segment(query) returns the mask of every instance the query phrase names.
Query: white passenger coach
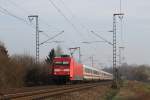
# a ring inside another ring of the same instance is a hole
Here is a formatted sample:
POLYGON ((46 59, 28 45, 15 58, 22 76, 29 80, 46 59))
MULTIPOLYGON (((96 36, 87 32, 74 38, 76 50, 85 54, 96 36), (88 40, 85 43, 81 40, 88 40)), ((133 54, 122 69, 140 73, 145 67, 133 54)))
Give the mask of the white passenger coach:
POLYGON ((113 79, 113 75, 107 72, 101 70, 97 68, 92 67, 85 65, 83 65, 83 79, 86 80, 98 80, 96 81, 101 80, 112 80, 113 79))

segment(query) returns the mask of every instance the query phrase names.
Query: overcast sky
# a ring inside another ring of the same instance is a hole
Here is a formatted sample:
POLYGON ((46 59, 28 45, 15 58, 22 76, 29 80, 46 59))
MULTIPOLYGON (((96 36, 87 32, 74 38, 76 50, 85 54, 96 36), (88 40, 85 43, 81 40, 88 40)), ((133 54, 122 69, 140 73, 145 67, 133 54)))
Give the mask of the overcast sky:
MULTIPOLYGON (((17 16, 22 18, 28 21, 27 15, 39 15, 39 26, 42 31, 47 34, 51 37, 57 34, 63 30, 65 31, 64 33, 53 40, 52 41, 60 40, 58 41, 65 41, 58 44, 55 43, 48 43, 44 45, 40 46, 40 58, 43 59, 47 56, 49 51, 53 48, 55 48, 59 45, 62 47, 65 53, 69 53, 68 48, 73 47, 80 46, 81 50, 83 63, 91 65, 90 61, 87 57, 94 55, 95 65, 100 64, 110 66, 112 59, 112 47, 106 43, 102 43, 84 44, 80 43, 83 41, 102 41, 98 37, 94 36, 90 31, 92 30, 104 37, 110 41, 112 41, 112 33, 107 32, 112 30, 112 19, 113 13, 119 13, 119 0, 52 0, 53 2, 61 11, 67 18, 67 20, 62 16, 50 2, 49 0, 0 0, 0 11, 2 11, 2 8, 17 16)), ((125 49, 124 56, 125 54, 125 61, 130 64, 150 64, 150 45, 149 47, 150 39, 150 15, 148 10, 150 9, 150 0, 122 0, 122 11, 125 15, 123 21, 123 37, 125 49)), ((26 54, 35 55, 35 29, 22 21, 15 18, 9 15, 0 12, 0 40, 4 42, 8 50, 10 55, 17 54, 26 54)), ((120 36, 119 17, 117 20, 117 32, 118 46, 120 46, 121 34, 120 36)), ((41 34, 40 35, 40 42, 42 42, 49 38, 41 34)), ((32 24, 35 24, 33 20, 32 24)))

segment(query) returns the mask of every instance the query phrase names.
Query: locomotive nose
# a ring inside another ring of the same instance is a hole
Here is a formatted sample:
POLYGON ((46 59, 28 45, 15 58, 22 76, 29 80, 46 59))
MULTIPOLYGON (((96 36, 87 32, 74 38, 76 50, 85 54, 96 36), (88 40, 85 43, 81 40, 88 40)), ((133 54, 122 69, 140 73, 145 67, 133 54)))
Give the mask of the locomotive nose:
POLYGON ((64 67, 56 67, 54 70, 54 74, 57 75, 69 75, 70 71, 71 70, 67 67, 68 68, 64 67))

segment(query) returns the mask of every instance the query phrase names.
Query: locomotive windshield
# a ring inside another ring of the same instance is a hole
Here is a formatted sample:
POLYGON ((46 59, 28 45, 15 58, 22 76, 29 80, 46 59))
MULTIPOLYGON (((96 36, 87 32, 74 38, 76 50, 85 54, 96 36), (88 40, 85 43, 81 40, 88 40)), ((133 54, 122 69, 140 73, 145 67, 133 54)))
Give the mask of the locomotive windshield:
POLYGON ((58 65, 62 65, 66 66, 69 65, 69 62, 65 61, 60 61, 62 62, 59 61, 58 63, 58 61, 53 64, 58 65))

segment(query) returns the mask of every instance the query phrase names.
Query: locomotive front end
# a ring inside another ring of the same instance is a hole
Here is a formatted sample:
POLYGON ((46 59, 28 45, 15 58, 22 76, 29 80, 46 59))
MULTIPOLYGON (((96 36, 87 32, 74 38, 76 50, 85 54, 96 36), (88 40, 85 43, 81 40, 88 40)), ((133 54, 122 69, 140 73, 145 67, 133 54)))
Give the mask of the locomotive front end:
POLYGON ((53 67, 53 73, 54 81, 58 83, 67 83, 65 82, 69 81, 70 73, 70 57, 56 57, 54 58, 53 67))

